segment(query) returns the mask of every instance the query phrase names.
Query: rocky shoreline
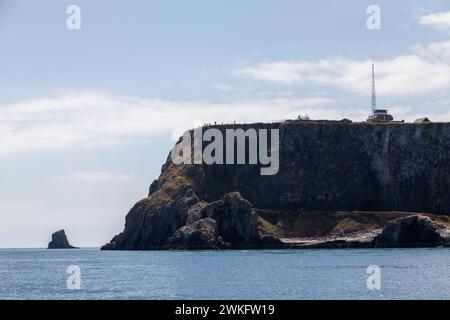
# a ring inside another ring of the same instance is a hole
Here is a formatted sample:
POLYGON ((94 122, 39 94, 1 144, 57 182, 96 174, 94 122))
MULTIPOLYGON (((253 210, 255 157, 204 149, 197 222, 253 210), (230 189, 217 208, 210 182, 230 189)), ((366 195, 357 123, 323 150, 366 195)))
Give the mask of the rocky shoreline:
POLYGON ((285 238, 280 240, 289 248, 305 249, 308 248, 400 248, 423 247, 450 247, 450 228, 446 225, 435 221, 431 218, 427 216, 417 215, 410 215, 410 216, 398 218, 393 221, 388 223, 384 228, 365 232, 358 232, 347 234, 338 234, 314 238, 303 238, 297 239, 285 238))
POLYGON ((320 231, 314 236, 307 236, 285 235, 280 235, 267 225, 267 221, 238 193, 232 193, 226 195, 223 199, 198 211, 192 207, 185 212, 192 214, 197 214, 197 217, 189 217, 193 222, 180 227, 165 242, 158 246, 144 247, 118 247, 124 245, 120 235, 115 237, 110 243, 102 247, 102 250, 215 250, 232 249, 302 249, 377 248, 443 247, 450 247, 450 217, 420 213, 400 212, 305 212, 297 214, 300 220, 305 214, 311 220, 318 219, 322 215, 333 217, 337 220, 342 219, 336 224, 350 223, 349 218, 366 220, 368 223, 359 226, 360 230, 336 231, 320 231), (378 221, 379 225, 374 229, 368 226, 375 223, 380 216, 389 216, 387 221, 378 221))

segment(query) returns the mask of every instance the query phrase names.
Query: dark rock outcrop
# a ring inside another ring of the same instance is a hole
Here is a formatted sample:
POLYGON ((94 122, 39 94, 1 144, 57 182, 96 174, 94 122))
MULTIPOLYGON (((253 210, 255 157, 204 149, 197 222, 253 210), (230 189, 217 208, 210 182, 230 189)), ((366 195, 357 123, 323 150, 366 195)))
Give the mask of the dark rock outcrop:
MULTIPOLYGON (((140 250, 178 248, 239 248, 283 247, 291 246, 279 238, 296 237, 295 227, 304 231, 303 216, 293 220, 286 219, 278 223, 263 219, 258 212, 262 210, 280 212, 309 213, 320 212, 418 212, 439 215, 450 215, 450 123, 411 124, 403 123, 352 123, 332 121, 289 121, 283 123, 210 126, 224 133, 226 129, 279 129, 280 141, 280 164, 278 175, 262 176, 258 165, 175 165, 169 157, 163 166, 160 177, 151 184, 148 197, 140 201, 131 209, 126 218, 125 229, 101 249, 115 250, 140 250), (292 224, 292 228, 286 228, 286 224, 292 224)), ((388 220, 365 214, 361 220, 357 214, 349 221, 340 219, 342 215, 331 213, 327 219, 308 222, 315 235, 323 237, 332 236, 326 245, 357 246, 361 241, 336 238, 333 229, 350 234, 355 227, 362 233, 378 228, 382 230, 386 223, 402 215, 393 214, 388 220), (367 226, 363 231, 358 229, 360 225, 367 226)), ((368 236, 364 235, 363 246, 371 245, 368 236)))
POLYGON ((374 247, 426 247, 445 246, 450 244, 450 229, 442 224, 432 220, 429 216, 417 216, 402 217, 388 223, 383 230, 374 240, 374 247))
POLYGON ((263 247, 272 247, 281 244, 281 241, 276 237, 268 235, 262 236, 258 233, 258 223, 255 215, 252 210, 252 206, 247 200, 243 199, 239 192, 226 194, 222 199, 206 205, 200 210, 189 210, 194 217, 190 216, 186 225, 178 229, 168 240, 167 248, 174 249, 219 249, 242 248, 255 247, 255 245, 259 245, 263 247))
POLYGON ((177 230, 173 236, 169 238, 167 248, 174 249, 214 249, 227 248, 231 246, 227 243, 226 243, 218 236, 217 227, 217 222, 213 219, 209 218, 205 218, 188 225, 184 226, 177 230))
MULTIPOLYGON (((166 198, 162 194, 160 199, 157 194, 152 194, 149 201, 144 200, 137 203, 130 211, 126 218, 125 231, 121 234, 113 238, 111 242, 101 249, 115 249, 119 248, 127 250, 152 250, 164 248, 168 243, 170 238, 177 230, 185 225, 189 215, 193 215, 202 204, 191 189, 187 189, 181 197, 166 198)), ((192 219, 193 222, 197 219, 192 219)))
POLYGON ((251 203, 244 199, 242 197, 238 192, 227 194, 221 199, 207 205, 202 211, 202 216, 214 219, 217 223, 217 230, 221 237, 227 242, 236 247, 248 245, 259 241, 259 236, 257 230, 257 222, 255 217, 252 213, 252 207, 251 203))
POLYGON ((241 197, 239 193, 226 194, 222 199, 208 204, 199 200, 190 188, 183 196, 165 205, 148 207, 144 202, 139 203, 130 211, 126 221, 126 232, 114 237, 110 243, 101 248, 105 250, 124 249, 132 250, 169 249, 217 249, 247 247, 260 240, 256 218, 253 214, 251 204, 241 197))
POLYGON ((50 243, 49 241, 48 248, 49 249, 77 249, 77 248, 70 245, 64 230, 60 230, 52 234, 52 239, 50 243))

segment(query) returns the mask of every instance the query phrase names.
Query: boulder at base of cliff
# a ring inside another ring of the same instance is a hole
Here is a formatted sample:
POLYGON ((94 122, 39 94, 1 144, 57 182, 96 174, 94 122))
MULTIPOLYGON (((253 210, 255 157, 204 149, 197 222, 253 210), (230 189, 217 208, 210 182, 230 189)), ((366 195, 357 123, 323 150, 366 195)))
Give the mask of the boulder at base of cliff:
POLYGON ((77 249, 77 248, 70 245, 64 230, 60 230, 52 234, 52 240, 48 245, 48 249, 77 249))
POLYGON ((233 248, 251 246, 259 243, 260 237, 258 233, 256 219, 252 211, 252 206, 250 202, 243 198, 239 192, 232 192, 234 193, 229 193, 219 200, 211 203, 204 207, 202 211, 203 217, 213 218, 217 223, 217 231, 219 236, 223 238, 224 241, 230 243, 233 248))
POLYGON ((176 232, 169 240, 168 248, 173 249, 197 249, 201 250, 214 249, 220 249, 230 247, 230 244, 223 242, 221 238, 218 236, 217 229, 217 222, 213 219, 209 218, 205 218, 188 225, 182 227, 176 231, 176 232))
POLYGON ((445 226, 425 216, 416 215, 396 219, 388 223, 380 234, 374 238, 374 247, 425 247, 448 246, 450 245, 450 230, 445 226))

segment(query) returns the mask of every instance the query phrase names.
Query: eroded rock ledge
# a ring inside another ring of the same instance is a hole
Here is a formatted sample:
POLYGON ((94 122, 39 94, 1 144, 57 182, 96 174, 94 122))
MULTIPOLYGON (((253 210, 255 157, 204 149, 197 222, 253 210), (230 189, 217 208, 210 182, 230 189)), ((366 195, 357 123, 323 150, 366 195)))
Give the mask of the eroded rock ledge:
MULTIPOLYGON (((414 124, 370 124, 364 123, 316 122, 310 121, 279 124, 259 124, 247 125, 243 128, 280 128, 280 170, 276 176, 260 176, 258 166, 240 165, 173 165, 169 156, 162 169, 160 177, 151 184, 148 197, 140 201, 131 209, 126 218, 125 229, 101 249, 108 250, 199 249, 276 248, 404 247, 449 246, 450 206, 450 123, 414 124)), ((227 126, 215 126, 220 130, 225 130, 227 126)))

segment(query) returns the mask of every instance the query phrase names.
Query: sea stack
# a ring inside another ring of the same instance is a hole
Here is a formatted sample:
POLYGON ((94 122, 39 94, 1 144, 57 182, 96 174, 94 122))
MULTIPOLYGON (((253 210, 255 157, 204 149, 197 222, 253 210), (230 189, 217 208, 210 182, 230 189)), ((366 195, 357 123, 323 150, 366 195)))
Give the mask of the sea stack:
POLYGON ((52 240, 48 245, 48 249, 78 249, 75 247, 70 245, 64 230, 60 230, 52 234, 52 240))

